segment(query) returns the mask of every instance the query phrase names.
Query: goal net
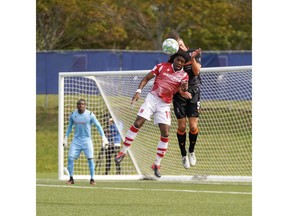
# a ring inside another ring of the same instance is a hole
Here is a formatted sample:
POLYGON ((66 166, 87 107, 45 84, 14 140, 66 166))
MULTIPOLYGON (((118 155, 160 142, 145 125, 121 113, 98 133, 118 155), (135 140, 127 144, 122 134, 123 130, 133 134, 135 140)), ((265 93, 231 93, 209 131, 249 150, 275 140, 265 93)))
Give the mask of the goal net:
MULTIPOLYGON (((247 66, 233 67, 201 68, 201 75, 202 82, 201 91, 201 107, 198 127, 199 133, 195 149, 197 164, 189 169, 184 169, 176 135, 177 127, 177 120, 173 112, 173 103, 171 107, 172 124, 170 130, 168 150, 161 163, 161 180, 189 180, 252 181, 252 66, 247 66)), ((63 138, 67 129, 70 113, 76 109, 76 101, 82 98, 86 100, 87 108, 95 114, 107 136, 109 132, 109 119, 112 118, 121 135, 121 149, 126 134, 136 118, 137 112, 154 83, 152 79, 142 91, 140 100, 131 106, 131 100, 141 80, 149 71, 144 69, 137 71, 63 72, 59 73, 59 121, 58 176, 60 180, 68 179, 67 163, 68 149, 63 148, 63 138)), ((106 149, 101 148, 101 138, 95 126, 92 126, 92 138, 94 146, 95 180, 154 179, 154 173, 151 166, 155 159, 157 146, 160 136, 159 127, 155 126, 153 121, 146 121, 133 143, 127 155, 118 168, 113 160, 118 150, 111 145, 106 149)), ((90 175, 87 160, 83 152, 74 165, 74 179, 89 179, 90 175)), ((69 145, 73 139, 73 129, 68 140, 69 145)))

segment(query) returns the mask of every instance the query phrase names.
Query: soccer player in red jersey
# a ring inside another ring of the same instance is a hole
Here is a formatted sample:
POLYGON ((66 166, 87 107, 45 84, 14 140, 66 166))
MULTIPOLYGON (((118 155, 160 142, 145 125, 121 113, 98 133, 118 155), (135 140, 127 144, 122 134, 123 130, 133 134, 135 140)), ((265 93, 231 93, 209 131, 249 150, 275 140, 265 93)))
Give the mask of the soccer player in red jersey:
POLYGON ((179 51, 173 55, 173 63, 168 62, 157 64, 141 81, 136 92, 132 98, 131 105, 140 98, 141 91, 150 80, 155 77, 154 83, 152 88, 138 112, 136 119, 128 131, 125 138, 124 144, 122 149, 115 158, 115 163, 120 163, 123 159, 132 143, 135 139, 140 128, 142 127, 146 120, 151 120, 150 117, 154 115, 154 124, 158 125, 161 134, 157 149, 156 159, 152 166, 155 175, 159 178, 161 177, 160 170, 160 163, 167 150, 169 138, 169 131, 171 123, 170 107, 172 100, 174 94, 181 88, 182 91, 187 91, 188 87, 188 75, 183 69, 185 63, 190 60, 190 56, 185 52, 179 51))

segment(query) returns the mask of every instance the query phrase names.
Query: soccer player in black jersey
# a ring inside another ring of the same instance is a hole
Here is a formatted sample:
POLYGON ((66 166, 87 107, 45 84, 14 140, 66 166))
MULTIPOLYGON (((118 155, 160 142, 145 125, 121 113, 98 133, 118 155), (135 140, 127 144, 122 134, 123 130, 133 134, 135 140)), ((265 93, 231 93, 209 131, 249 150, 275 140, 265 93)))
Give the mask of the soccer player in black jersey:
MULTIPOLYGON (((196 165, 195 147, 197 139, 198 133, 198 121, 200 106, 200 90, 201 80, 200 76, 201 60, 201 49, 191 49, 185 46, 183 41, 175 30, 170 32, 169 37, 177 40, 180 49, 185 52, 191 56, 191 60, 185 64, 184 69, 189 76, 188 89, 187 93, 180 90, 173 97, 173 102, 174 112, 177 118, 178 125, 177 132, 178 143, 179 145, 182 157, 182 162, 185 169, 189 169, 191 164, 192 166, 196 165), (187 117, 189 124, 189 146, 188 150, 189 152, 187 157, 186 144, 186 123, 187 117)), ((173 61, 172 57, 167 61, 173 61)))

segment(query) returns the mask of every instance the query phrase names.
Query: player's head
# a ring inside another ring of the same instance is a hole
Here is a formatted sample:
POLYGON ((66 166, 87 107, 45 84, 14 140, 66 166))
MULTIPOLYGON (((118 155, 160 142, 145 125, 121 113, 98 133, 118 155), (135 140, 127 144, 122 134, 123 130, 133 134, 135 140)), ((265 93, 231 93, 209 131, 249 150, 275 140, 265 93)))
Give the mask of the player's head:
POLYGON ((110 125, 114 123, 113 118, 109 118, 109 123, 110 125))
POLYGON ((184 58, 185 63, 189 61, 190 60, 190 56, 188 52, 186 52, 179 50, 178 52, 170 56, 170 57, 168 61, 168 62, 173 63, 175 58, 178 56, 180 56, 184 58))
POLYGON ((77 101, 77 108, 79 113, 83 113, 85 111, 86 107, 86 103, 84 99, 81 99, 77 101))
POLYGON ((173 65, 174 71, 178 71, 182 69, 184 67, 185 63, 185 58, 183 56, 179 55, 177 55, 173 60, 173 65))
POLYGON ((174 70, 176 71, 181 70, 184 66, 184 64, 190 60, 190 57, 188 53, 186 52, 181 51, 179 50, 178 52, 172 55, 168 61, 168 62, 173 63, 174 70))

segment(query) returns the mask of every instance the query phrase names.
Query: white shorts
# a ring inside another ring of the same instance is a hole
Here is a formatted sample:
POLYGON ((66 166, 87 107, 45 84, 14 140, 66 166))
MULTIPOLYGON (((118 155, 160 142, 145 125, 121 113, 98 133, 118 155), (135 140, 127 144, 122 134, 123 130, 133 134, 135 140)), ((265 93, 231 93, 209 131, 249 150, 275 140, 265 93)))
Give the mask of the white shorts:
POLYGON ((150 121, 151 120, 151 116, 154 115, 154 123, 155 125, 160 123, 168 125, 171 125, 171 121, 170 104, 165 102, 160 98, 150 93, 149 92, 145 100, 145 101, 141 106, 137 114, 137 115, 142 117, 150 121))

